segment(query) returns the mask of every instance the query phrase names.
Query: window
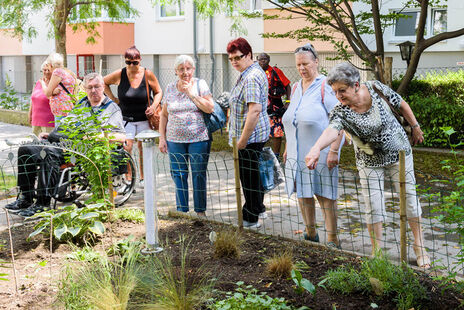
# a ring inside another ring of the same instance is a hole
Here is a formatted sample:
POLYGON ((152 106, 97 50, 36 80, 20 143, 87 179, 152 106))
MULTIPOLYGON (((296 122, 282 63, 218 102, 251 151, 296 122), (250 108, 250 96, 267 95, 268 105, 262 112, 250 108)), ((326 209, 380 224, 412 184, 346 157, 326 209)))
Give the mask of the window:
POLYGON ((159 12, 159 16, 162 18, 183 17, 184 15, 184 8, 182 2, 182 0, 177 0, 170 4, 162 5, 160 7, 159 12))
POLYGON ((432 11, 432 34, 435 35, 447 31, 447 10, 445 9, 435 9, 433 10, 432 11))
POLYGON ((78 78, 83 79, 84 76, 89 73, 95 71, 95 66, 94 55, 83 54, 80 54, 76 55, 77 70, 77 74, 78 78))
POLYGON ((261 4, 261 0, 246 0, 238 4, 236 9, 237 11, 241 10, 252 11, 261 10, 262 8, 261 4))
MULTIPOLYGON (((400 18, 395 21, 394 30, 393 32, 395 37, 415 37, 419 19, 420 11, 407 11, 400 13, 406 17, 400 18)), ((434 35, 447 31, 447 9, 431 9, 428 15, 426 23, 425 32, 425 37, 429 34, 434 35)), ((395 13, 399 13, 398 11, 395 13)))
POLYGON ((400 18, 396 20, 395 24, 395 28, 394 32, 395 36, 414 36, 416 33, 416 31, 419 19, 419 12, 415 11, 417 12, 403 12, 400 14, 405 15, 409 17, 400 18))

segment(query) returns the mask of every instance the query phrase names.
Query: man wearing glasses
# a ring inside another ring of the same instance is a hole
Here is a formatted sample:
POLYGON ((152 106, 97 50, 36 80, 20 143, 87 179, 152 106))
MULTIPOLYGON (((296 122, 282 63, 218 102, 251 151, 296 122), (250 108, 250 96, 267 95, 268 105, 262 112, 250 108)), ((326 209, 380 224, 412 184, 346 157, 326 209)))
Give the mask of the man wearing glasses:
POLYGON ((232 144, 232 138, 236 136, 239 156, 240 177, 245 199, 243 207, 243 227, 258 228, 262 225, 258 221, 260 214, 264 215, 265 209, 263 202, 264 192, 262 191, 258 163, 259 156, 270 134, 270 125, 267 110, 268 85, 266 75, 258 63, 254 63, 251 46, 243 37, 228 42, 227 51, 231 64, 240 74, 238 79, 230 94, 230 103, 231 113, 229 123, 229 143, 232 144))
MULTIPOLYGON (((57 142, 66 137, 59 128, 55 128, 50 134, 46 133, 42 133, 39 137, 48 140, 42 145, 27 145, 21 146, 18 150, 18 177, 17 184, 20 190, 20 193, 16 201, 7 205, 6 208, 11 212, 26 217, 32 216, 36 213, 49 209, 51 197, 58 182, 60 165, 64 163, 63 151, 59 148, 47 146, 47 142, 57 142), (37 188, 35 186, 37 179, 37 188), (34 203, 34 196, 36 199, 34 203)), ((121 111, 117 104, 110 99, 103 93, 104 87, 103 77, 97 73, 90 73, 84 77, 84 87, 87 94, 75 107, 75 109, 86 107, 90 109, 82 115, 79 115, 79 119, 88 119, 97 118, 94 122, 100 124, 103 136, 103 128, 111 132, 110 137, 112 141, 122 143, 126 140, 121 111)), ((77 119, 77 115, 71 111, 63 120, 60 124, 77 124, 73 119, 77 119)), ((79 130, 90 130, 83 124, 79 128, 79 130)))

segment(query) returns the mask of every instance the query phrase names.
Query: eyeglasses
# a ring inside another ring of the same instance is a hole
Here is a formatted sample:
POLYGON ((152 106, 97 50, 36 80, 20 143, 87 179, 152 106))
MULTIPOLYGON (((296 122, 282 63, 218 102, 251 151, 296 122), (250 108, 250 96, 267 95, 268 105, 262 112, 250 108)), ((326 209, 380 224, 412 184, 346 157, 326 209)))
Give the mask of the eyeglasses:
POLYGON ((95 85, 97 86, 85 87, 86 90, 90 91, 94 90, 98 90, 102 88, 102 85, 95 85))
POLYGON ((237 62, 241 60, 241 59, 247 55, 243 54, 242 55, 231 57, 228 58, 230 62, 235 62, 233 61, 237 62))
POLYGON ((295 54, 299 52, 299 51, 303 51, 310 52, 312 53, 315 59, 317 59, 317 57, 314 50, 312 46, 307 44, 307 45, 300 47, 296 48, 294 52, 295 54))
POLYGON ((130 64, 137 66, 135 65, 139 65, 140 61, 133 61, 127 60, 124 62, 128 65, 132 65, 130 64))

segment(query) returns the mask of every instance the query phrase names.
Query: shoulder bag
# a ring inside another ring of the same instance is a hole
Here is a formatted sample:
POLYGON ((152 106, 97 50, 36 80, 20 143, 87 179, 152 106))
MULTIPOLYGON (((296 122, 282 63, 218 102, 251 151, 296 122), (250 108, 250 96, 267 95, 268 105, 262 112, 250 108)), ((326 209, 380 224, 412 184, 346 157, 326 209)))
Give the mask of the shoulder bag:
MULTIPOLYGON (((160 117, 162 109, 160 104, 158 103, 156 107, 155 108, 153 113, 149 113, 146 109, 146 112, 145 112, 149 125, 152 130, 159 130, 160 117)), ((150 95, 150 91, 149 84, 146 73, 146 68, 144 73, 146 88, 148 104, 147 107, 151 107, 150 95)))
MULTIPOLYGON (((221 107, 221 106, 214 101, 214 110, 211 114, 201 111, 207 128, 210 139, 212 138, 212 133, 213 133, 220 129, 222 130, 226 123, 226 117, 221 107)), ((198 95, 200 95, 199 81, 201 80, 197 79, 197 87, 198 95)))
POLYGON ((390 109, 393 115, 399 123, 403 128, 407 135, 410 144, 412 145, 412 128, 411 126, 405 118, 392 106, 390 102, 382 92, 373 84, 372 85, 372 86, 375 92, 386 102, 390 109))

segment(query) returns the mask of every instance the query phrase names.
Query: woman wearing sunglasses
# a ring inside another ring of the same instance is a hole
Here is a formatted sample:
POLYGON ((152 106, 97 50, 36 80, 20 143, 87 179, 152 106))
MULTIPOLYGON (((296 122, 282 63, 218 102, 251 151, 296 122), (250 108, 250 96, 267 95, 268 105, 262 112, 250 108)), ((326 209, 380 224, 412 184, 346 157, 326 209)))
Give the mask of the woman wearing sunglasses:
MULTIPOLYGON (((156 106, 160 103, 162 96, 162 90, 154 73, 140 65, 141 58, 139 50, 134 45, 126 50, 125 55, 125 61, 126 67, 115 71, 104 77, 105 87, 105 93, 120 106, 125 123, 126 138, 125 149, 131 154, 135 136, 139 133, 145 130, 150 129, 146 114, 153 114, 156 106), (118 85, 118 99, 114 96, 109 86, 112 85, 118 85), (148 101, 147 87, 146 83, 148 83, 148 89, 150 93, 150 99, 148 101), (149 101, 151 105, 148 107, 149 101), (154 96, 151 95, 152 91, 154 96)), ((140 178, 141 184, 143 187, 143 160, 142 145, 139 140, 138 145, 140 157, 140 178)))

